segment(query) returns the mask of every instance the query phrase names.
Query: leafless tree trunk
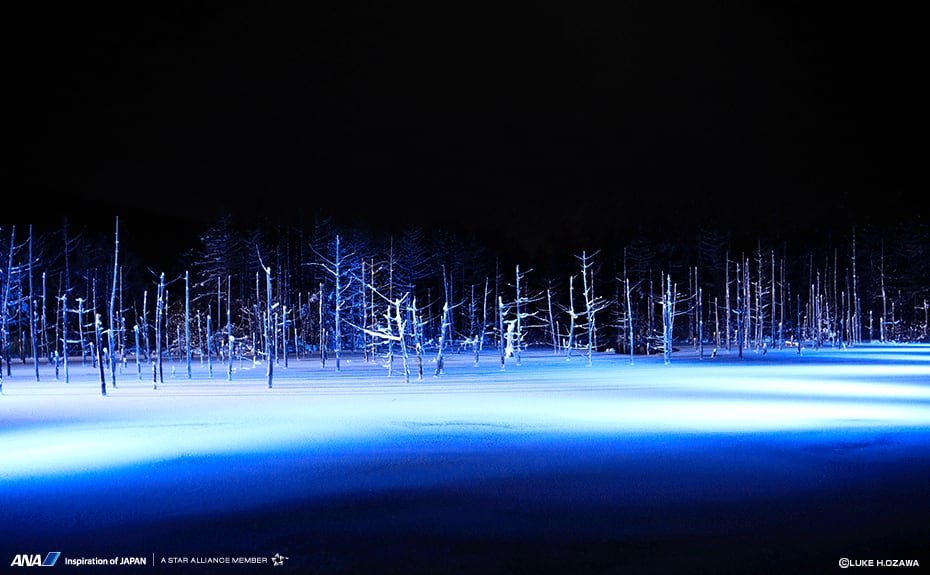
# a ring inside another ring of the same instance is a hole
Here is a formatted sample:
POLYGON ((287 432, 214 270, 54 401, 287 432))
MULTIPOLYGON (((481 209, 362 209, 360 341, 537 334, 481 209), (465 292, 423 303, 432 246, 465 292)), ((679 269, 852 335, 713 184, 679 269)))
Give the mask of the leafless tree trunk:
MULTIPOLYGON (((397 299, 394 303, 394 319, 397 332, 398 341, 402 356, 402 364, 404 375, 404 379, 405 383, 409 383, 409 373, 410 375, 409 364, 408 351, 406 343, 406 327, 401 310, 401 304, 406 298, 406 294, 403 298, 397 299)), ((441 358, 442 352, 442 342, 440 342, 440 358, 437 362, 437 370, 436 375, 440 374, 442 367, 442 362, 441 358)))
POLYGON ((185 334, 185 345, 186 367, 187 379, 192 379, 191 358, 190 325, 190 300, 189 277, 189 271, 185 271, 184 279, 185 279, 185 334))
MULTIPOLYGON (((373 331, 375 330, 377 323, 377 316, 376 295, 374 287, 376 279, 375 272, 374 261, 371 261, 369 274, 370 278, 370 287, 369 292, 370 296, 369 309, 369 329, 373 331)), ((377 343, 374 337, 371 337, 371 358, 374 362, 377 356, 377 343)))
POLYGON ((631 300, 631 292, 629 280, 627 277, 624 281, 625 285, 626 300, 627 308, 627 320, 628 324, 630 341, 629 342, 630 365, 634 365, 634 354, 635 352, 633 318, 631 300))
POLYGON ((521 282, 522 276, 519 264, 516 266, 515 281, 515 287, 516 295, 514 303, 515 311, 515 340, 513 344, 516 365, 521 365, 521 355, 523 334, 522 331, 522 305, 521 282))
POLYGON ((575 329, 575 325, 578 315, 574 308, 574 290, 573 286, 574 276, 569 276, 569 289, 568 298, 569 302, 567 310, 570 320, 568 328, 567 351, 567 359, 571 359, 574 348, 575 329))
POLYGON ((289 310, 287 305, 282 305, 282 317, 281 328, 282 340, 281 351, 284 361, 284 367, 286 370, 289 366, 288 361, 288 314, 289 310))
POLYGON ((504 329, 505 323, 504 319, 505 313, 504 305, 502 300, 502 296, 498 295, 498 327, 500 336, 499 341, 500 369, 503 370, 505 367, 505 358, 506 358, 504 329))
POLYGON ((553 348, 553 353, 558 354, 558 335, 556 331, 556 326, 553 312, 552 295, 551 285, 547 290, 547 307, 549 322, 549 329, 551 337, 551 341, 553 348))
POLYGON ((336 370, 337 372, 341 370, 341 348, 342 344, 341 321, 342 302, 341 269, 342 262, 340 248, 340 239, 338 235, 336 238, 336 256, 334 260, 333 274, 335 283, 334 336, 334 347, 336 370))
POLYGON ((142 320, 140 325, 140 329, 145 348, 145 356, 148 362, 152 362, 151 350, 149 336, 149 329, 147 317, 148 309, 147 291, 143 291, 142 314, 142 320))
POLYGON ((885 284, 884 261, 884 241, 881 241, 881 250, 879 264, 880 286, 880 292, 882 303, 882 315, 879 322, 880 343, 886 343, 886 332, 885 327, 888 315, 888 304, 885 284))
POLYGON ((800 294, 797 294, 797 302, 796 311, 797 315, 796 326, 797 335, 798 355, 802 354, 803 340, 801 328, 802 324, 802 309, 801 305, 800 294))
POLYGON ((14 268, 13 264, 15 249, 15 225, 11 229, 8 262, 3 279, 3 285, 2 310, 0 310, 0 342, 2 359, 6 361, 6 375, 11 376, 11 365, 9 325, 9 311, 11 304, 11 294, 14 272, 14 268))
MULTIPOLYGON (((334 322, 333 345, 337 373, 341 370, 342 333, 341 329, 343 309, 347 307, 350 301, 346 299, 346 294, 353 282, 353 277, 346 274, 350 271, 346 263, 350 256, 342 251, 340 235, 335 235, 332 259, 320 256, 322 261, 314 263, 320 266, 333 278, 334 284, 333 297, 334 301, 333 312, 334 322)), ((358 326, 359 330, 363 326, 358 326)))
MULTIPOLYGON (((722 328, 726 330, 723 339, 727 346, 727 351, 731 350, 733 345, 730 339, 730 327, 731 319, 733 316, 733 311, 730 305, 731 298, 730 293, 730 255, 728 252, 726 259, 726 279, 724 282, 726 292, 723 298, 724 302, 723 306, 724 316, 726 319, 722 328)), ((739 276, 739 272, 737 270, 737 276, 739 276)), ((736 269, 740 269, 738 265, 736 269)))
MULTIPOLYGON (((41 306, 40 325, 42 336, 42 353, 44 359, 50 357, 50 346, 48 340, 47 309, 47 275, 44 271, 42 274, 42 294, 41 298, 42 302, 41 306)), ((83 335, 83 326, 81 326, 81 332, 83 335)), ((80 321, 83 321, 82 317, 80 321)))
POLYGON ((410 311, 411 313, 412 326, 411 330, 414 341, 414 346, 416 354, 417 364, 417 379, 421 381, 423 378, 423 329, 421 315, 417 305, 417 301, 415 297, 412 300, 410 311))
POLYGON ((232 381, 233 362, 233 358, 235 346, 235 338, 232 330, 231 313, 231 276, 227 275, 227 306, 226 310, 227 324, 226 332, 228 344, 228 349, 227 380, 232 381))
POLYGON ((366 296, 366 285, 374 285, 374 271, 373 267, 369 267, 369 279, 366 281, 366 270, 367 264, 363 258, 361 265, 361 276, 362 282, 360 299, 362 304, 362 308, 361 315, 363 328, 362 345, 365 362, 367 363, 371 360, 369 352, 373 352, 373 340, 367 333, 373 326, 369 322, 368 298, 366 296))
POLYGON ((271 389, 273 384, 274 348, 275 344, 273 316, 271 282, 271 266, 265 266, 259 253, 259 263, 266 275, 266 305, 265 324, 266 328, 265 347, 265 351, 267 366, 266 374, 267 376, 267 387, 271 389))
MULTIPOLYGON (((63 352, 62 356, 64 364, 65 382, 69 384, 69 356, 67 318, 68 308, 67 292, 62 294, 62 342, 63 352)), ((38 372, 37 374, 37 382, 38 380, 38 372)))
POLYGON ((107 395, 105 375, 104 360, 102 353, 101 330, 101 323, 100 314, 95 313, 95 335, 98 359, 99 372, 101 384, 101 392, 103 396, 107 395))
POLYGON ((595 319, 597 314, 605 308, 606 304, 602 299, 595 296, 594 291, 593 260, 596 253, 588 256, 584 250, 579 258, 581 265, 581 273, 583 280, 583 294, 585 305, 585 311, 587 335, 587 362, 589 366, 593 363, 593 350, 595 345, 596 329, 595 319))
POLYGON ((29 330, 30 336, 31 354, 34 360, 35 380, 40 381, 37 339, 36 311, 34 307, 33 268, 33 235, 32 224, 29 227, 29 246, 28 253, 29 257, 28 268, 28 285, 27 310, 30 329, 29 330))
POLYGON ((854 226, 852 236, 852 253, 851 257, 852 277, 853 284, 850 303, 852 308, 853 341, 855 345, 862 343, 861 326, 861 313, 858 289, 857 260, 856 253, 856 231, 854 226))
POLYGON ((323 283, 321 282, 319 286, 319 344, 320 352, 321 368, 325 368, 326 358, 326 343, 324 323, 324 292, 323 283))
POLYGON ((741 285, 742 277, 740 270, 740 263, 736 263, 736 279, 737 285, 736 290, 736 305, 734 310, 732 310, 736 317, 736 338, 738 346, 738 356, 741 360, 743 357, 743 336, 742 338, 743 322, 742 287, 741 285))
POLYGON ((156 361, 152 362, 153 370, 153 388, 157 389, 159 383, 163 383, 162 334, 162 328, 165 303, 165 292, 164 273, 161 273, 157 292, 155 315, 156 361))
POLYGON ((699 359, 703 360, 704 354, 704 342, 703 327, 704 323, 703 312, 703 295, 701 286, 697 286, 695 295, 696 299, 695 303, 697 322, 698 322, 697 329, 697 334, 699 353, 699 359))
MULTIPOLYGON (((0 279, 2 282, 2 297, 0 313, 0 393, 2 393, 2 387, 4 362, 7 358, 6 354, 7 338, 7 331, 6 331, 9 295, 11 276, 13 251, 13 247, 15 242, 15 227, 13 225, 11 235, 9 262, 7 268, 0 279)), ((7 362, 7 373, 10 374, 8 360, 7 362)))
POLYGON ((87 345, 86 341, 84 319, 85 310, 84 307, 85 298, 77 298, 78 306, 76 311, 78 318, 79 341, 82 360, 82 367, 86 366, 87 353, 86 350, 87 345))
POLYGON ((780 317, 778 327, 778 333, 779 349, 783 349, 785 342, 784 329, 786 318, 786 303, 789 299, 785 297, 788 288, 785 277, 785 261, 783 255, 779 268, 780 284, 781 288, 779 292, 780 296, 780 317))
POLYGON ((135 339, 135 359, 137 370, 137 379, 141 381, 142 377, 141 368, 141 363, 140 332, 139 324, 137 322, 133 328, 135 339))
POLYGON ((814 319, 815 317, 815 336, 816 348, 818 349, 822 346, 823 340, 823 302, 820 271, 818 270, 816 274, 816 288, 812 298, 814 302, 815 308, 814 319))
POLYGON ((481 329, 479 333, 479 337, 478 344, 479 352, 483 350, 483 344, 485 340, 486 331, 488 324, 487 318, 488 314, 488 308, 487 303, 489 295, 489 278, 486 278, 484 293, 482 305, 483 305, 481 329))
POLYGON ((450 328, 450 323, 449 302, 445 300, 442 310, 440 333, 438 344, 435 375, 438 376, 444 373, 444 351, 446 344, 446 338, 450 328))
POLYGON ((743 273, 743 312, 741 315, 744 325, 742 330, 743 340, 742 345, 744 349, 750 347, 750 342, 753 324, 751 314, 751 287, 749 263, 748 257, 744 258, 743 273))
POLYGON ((203 355, 206 355, 208 370, 208 377, 212 379, 213 375, 213 357, 211 348, 213 335, 212 332, 212 315, 208 312, 206 319, 206 348, 201 347, 202 351, 201 361, 203 361, 203 355))
POLYGON ((664 363, 669 364, 671 359, 673 331, 673 320, 675 316, 674 309, 674 299, 673 299, 670 275, 666 275, 662 283, 666 284, 663 291, 662 304, 663 332, 662 330, 663 355, 664 363))
MULTIPOLYGON (((410 296, 409 292, 404 294, 401 298, 390 300, 373 286, 368 285, 370 292, 385 300, 387 305, 383 313, 384 324, 379 329, 377 320, 371 328, 357 325, 352 326, 362 330, 374 340, 388 340, 399 344, 402 355, 405 383, 409 382, 409 355, 406 340, 408 329, 404 314, 409 313, 411 317, 411 336, 414 340, 418 359, 418 379, 422 379, 422 328, 415 297, 409 306, 404 307, 404 303, 410 296), (395 327, 397 332, 392 332, 395 327)), ((393 353, 393 345, 388 350, 388 359, 386 363, 389 377, 393 376, 393 361, 390 357, 393 353)))
POLYGON ((115 322, 115 307, 118 277, 119 234, 119 221, 117 216, 115 229, 113 279, 108 315, 109 321, 109 330, 107 339, 109 348, 109 359, 112 385, 114 389, 117 387, 116 374, 117 350, 116 336, 118 328, 115 322))
POLYGON ((671 283, 671 274, 664 274, 660 281, 664 287, 660 297, 662 312, 662 320, 663 324, 661 337, 664 362, 669 365, 674 342, 674 325, 676 317, 693 313, 695 304, 691 303, 686 309, 682 310, 678 307, 680 303, 689 301, 696 298, 697 294, 679 298, 677 284, 671 283))
POLYGON ((930 306, 928 306, 928 301, 924 298, 922 309, 924 313, 924 318, 921 338, 925 341, 928 339, 928 328, 930 328, 930 323, 928 323, 928 319, 930 319, 930 306))
POLYGON ((775 261, 774 250, 770 250, 770 276, 769 280, 770 312, 770 335, 773 346, 777 346, 776 317, 776 290, 775 261))

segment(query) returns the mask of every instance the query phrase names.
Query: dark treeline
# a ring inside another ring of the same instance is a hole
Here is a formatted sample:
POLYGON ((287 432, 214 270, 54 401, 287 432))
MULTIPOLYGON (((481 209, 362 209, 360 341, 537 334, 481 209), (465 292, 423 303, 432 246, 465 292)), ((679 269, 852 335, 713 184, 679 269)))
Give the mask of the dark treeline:
POLYGON ((12 362, 38 357, 66 368, 69 359, 108 368, 137 356, 146 361, 157 384, 163 357, 212 362, 229 367, 229 358, 267 360, 270 386, 272 366, 296 357, 314 357, 338 370, 342 352, 363 353, 366 359, 403 359, 404 373, 422 375, 424 354, 430 353, 440 374, 443 353, 486 350, 499 350, 501 364, 532 344, 570 355, 610 349, 628 355, 666 353, 688 344, 704 352, 792 347, 847 346, 867 342, 928 341, 928 303, 930 295, 930 236, 925 225, 904 222, 892 229, 849 226, 846 231, 794 246, 791 238, 753 237, 707 227, 676 238, 639 231, 625 241, 556 251, 525 263, 512 253, 495 254, 494 243, 454 232, 412 227, 398 231, 357 227, 323 219, 300 225, 245 225, 225 216, 199 229, 184 232, 114 219, 110 230, 64 219, 55 227, 38 229, 29 224, 3 225, 0 232, 3 361, 7 376, 12 362))

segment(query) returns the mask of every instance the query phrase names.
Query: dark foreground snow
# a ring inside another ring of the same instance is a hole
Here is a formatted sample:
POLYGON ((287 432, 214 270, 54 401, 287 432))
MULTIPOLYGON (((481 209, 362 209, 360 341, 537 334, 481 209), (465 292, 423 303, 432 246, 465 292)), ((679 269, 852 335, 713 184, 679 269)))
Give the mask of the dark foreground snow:
POLYGON ((110 567, 75 564, 83 560, 145 561, 145 566, 116 566, 117 572, 216 573, 267 571, 286 573, 729 573, 840 572, 839 561, 917 561, 906 573, 930 568, 930 346, 866 346, 842 350, 748 352, 742 361, 725 352, 712 360, 681 351, 667 367, 660 359, 598 354, 590 367, 581 355, 569 361, 546 350, 529 353, 501 370, 492 352, 474 367, 471 354, 452 355, 438 378, 429 364, 423 380, 405 384, 396 361, 392 378, 382 365, 344 358, 341 373, 310 358, 276 366, 273 389, 267 389, 264 366, 237 365, 231 382, 217 364, 212 379, 198 359, 190 381, 182 364, 154 391, 148 366, 126 365, 102 398, 97 372, 73 362, 70 382, 56 381, 48 365, 37 383, 31 366, 14 364, 12 377, 4 377, 0 411, 0 573, 18 572, 23 561, 60 550, 55 568, 97 573, 110 567))

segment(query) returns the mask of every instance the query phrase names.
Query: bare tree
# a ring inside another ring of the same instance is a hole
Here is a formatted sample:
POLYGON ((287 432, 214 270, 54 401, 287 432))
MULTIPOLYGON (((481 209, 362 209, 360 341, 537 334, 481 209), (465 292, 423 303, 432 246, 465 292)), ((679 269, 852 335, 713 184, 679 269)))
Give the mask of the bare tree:
POLYGON ((884 241, 882 241, 879 262, 880 294, 882 305, 882 314, 879 323, 880 342, 886 343, 886 327, 888 315, 888 298, 885 283, 886 279, 885 266, 885 258, 884 241))
POLYGON ((724 326, 725 334, 724 339, 727 351, 730 352, 732 344, 731 339, 731 318, 733 315, 733 311, 731 307, 730 280, 729 274, 730 264, 729 253, 726 258, 725 283, 725 294, 724 298, 725 306, 725 318, 724 326))
POLYGON ((0 342, 2 359, 0 359, 0 371, 2 371, 2 360, 6 361, 6 375, 11 376, 10 311, 18 306, 13 305, 17 300, 13 291, 14 285, 18 285, 16 279, 21 272, 20 266, 14 266, 14 257, 18 249, 15 238, 15 225, 11 229, 7 265, 2 277, 2 310, 0 310, 0 342))
POLYGON ((557 355, 559 347, 557 327, 553 311, 552 287, 550 281, 550 284, 546 291, 548 321, 552 347, 553 347, 553 353, 557 355))
POLYGON ((444 373, 444 350, 446 346, 446 337, 450 330, 450 311, 449 302, 445 301, 442 309, 440 333, 437 345, 437 351, 435 375, 438 376, 444 373))
POLYGON ((33 230, 32 225, 29 226, 28 271, 28 297, 26 298, 27 306, 26 312, 28 315, 30 337, 31 353, 34 361, 35 379, 37 382, 40 380, 37 338, 36 312, 34 306, 33 269, 34 262, 33 251, 33 230))
POLYGON ((444 370, 444 358, 445 348, 447 344, 447 338, 450 333, 451 328, 450 317, 450 289, 446 274, 445 266, 443 266, 443 275, 444 299, 441 316, 439 337, 437 343, 437 350, 435 375, 438 376, 442 374, 444 370))
POLYGON ((349 300, 346 296, 353 282, 349 262, 351 254, 343 253, 341 246, 341 237, 337 233, 332 246, 332 257, 328 258, 317 252, 320 261, 313 263, 319 266, 332 277, 334 283, 333 300, 334 331, 332 344, 334 350, 337 373, 341 369, 342 330, 341 332, 342 313, 348 308, 349 300))
POLYGON ((373 343, 374 339, 369 340, 370 337, 366 330, 371 328, 374 324, 373 303, 373 294, 366 294, 367 285, 374 285, 375 276, 373 263, 370 265, 363 259, 361 263, 361 295, 360 299, 362 306, 362 326, 367 329, 362 329, 363 337, 362 345, 364 356, 366 363, 370 361, 374 351, 373 343), (368 271, 368 277, 366 280, 366 268, 368 271))
POLYGON ((107 395, 104 363, 104 359, 102 353, 101 328, 101 319, 99 313, 95 313, 95 319, 94 323, 95 329, 95 336, 101 388, 101 393, 104 397, 107 395))
POLYGON ((622 297, 618 295, 618 307, 623 302, 622 306, 626 311, 618 312, 620 316, 618 323, 618 348, 624 349, 628 352, 631 366, 634 362, 635 346, 635 329, 634 314, 632 302, 632 296, 633 286, 631 286, 627 264, 627 248, 623 249, 623 278, 618 280, 623 293, 622 297), (628 340, 625 348, 621 345, 624 339, 628 340))
POLYGON ((114 242, 114 256, 112 286, 111 294, 108 311, 108 321, 109 329, 107 337, 109 348, 109 358, 112 384, 114 389, 117 387, 116 374, 117 350, 116 335, 118 331, 115 318, 115 306, 117 290, 118 274, 119 240, 119 219, 117 215, 116 220, 114 242))
POLYGON ((743 307, 743 302, 742 275, 740 269, 741 264, 737 262, 735 272, 737 286, 735 290, 736 296, 736 307, 730 310, 736 316, 736 338, 738 346, 738 356, 741 360, 743 356, 743 338, 742 334, 744 326, 745 313, 743 307))
POLYGON ((516 267, 515 278, 515 296, 513 305, 515 312, 515 316, 513 319, 513 351, 516 361, 516 365, 521 365, 523 347, 525 338, 524 329, 524 319, 530 318, 533 314, 527 311, 529 304, 533 302, 536 298, 526 295, 525 276, 533 270, 529 270, 521 273, 519 263, 516 267))
POLYGON ((157 290, 155 316, 155 322, 156 360, 152 362, 153 374, 153 388, 157 389, 159 383, 164 383, 163 372, 162 329, 164 320, 166 301, 165 273, 161 272, 157 290))
POLYGON ((410 374, 408 349, 406 343, 406 323, 403 318, 404 314, 400 311, 403 303, 407 298, 409 294, 405 294, 402 298, 395 298, 392 306, 397 339, 402 356, 402 364, 405 383, 409 383, 409 376, 410 374))
POLYGON ((185 347, 186 369, 187 379, 191 379, 192 377, 191 355, 190 326, 190 292, 189 271, 185 271, 184 277, 185 285, 185 314, 184 318, 185 340, 185 347))
POLYGON ((231 292, 231 276, 227 276, 227 287, 226 328, 226 332, 228 344, 227 363, 227 380, 232 381, 233 362, 233 358, 235 343, 235 338, 232 329, 232 320, 231 307, 232 303, 231 292))
POLYGON ((482 318, 479 328, 476 332, 475 350, 474 357, 474 365, 477 366, 479 360, 480 354, 483 349, 486 333, 488 326, 488 308, 489 284, 489 278, 486 277, 482 301, 482 318))
MULTIPOLYGON (((69 381, 69 357, 67 315, 69 310, 68 307, 67 292, 64 292, 61 297, 61 311, 62 315, 61 322, 62 327, 61 336, 61 340, 63 351, 62 356, 64 365, 65 381, 67 384, 69 381)), ((37 375, 37 382, 38 380, 38 373, 37 375)))
MULTIPOLYGON (((9 262, 6 270, 0 278, 2 281, 2 297, 0 313, 0 345, 0 394, 2 394, 3 373, 4 361, 6 358, 7 334, 6 330, 8 305, 13 252, 13 247, 15 239, 15 227, 14 225, 11 233, 10 252, 9 262)), ((9 369, 9 363, 7 360, 7 369, 9 369)))
POLYGON ((325 365, 327 357, 326 332, 324 322, 324 303, 325 299, 323 282, 319 284, 318 306, 319 328, 319 344, 321 368, 325 368, 325 365))
POLYGON ((583 282, 583 295, 585 307, 585 312, 587 335, 587 363, 591 366, 593 359, 593 351, 595 344, 596 325, 595 322, 596 314, 605 309, 608 305, 606 301, 598 297, 594 293, 594 273, 593 268, 594 262, 593 258, 598 254, 587 255, 584 250, 581 256, 576 256, 580 263, 583 282))
POLYGON ((417 361, 417 380, 423 380, 423 359, 424 343, 422 315, 418 307, 416 297, 413 297, 410 307, 411 321, 411 329, 417 361))
POLYGON ((137 369, 137 379, 140 380, 142 379, 141 367, 141 359, 140 336, 140 328, 137 322, 133 327, 134 336, 135 340, 135 361, 137 369))
POLYGON ((625 278, 624 282, 625 286, 627 313, 627 320, 629 332, 629 343, 630 365, 633 365, 634 361, 635 346, 634 339, 633 314, 632 310, 631 293, 629 278, 625 278))
MULTIPOLYGON (((500 368, 502 371, 505 367, 505 364, 508 351, 505 346, 505 319, 506 310, 501 296, 498 296, 498 329, 500 334, 498 347, 500 359, 500 368)), ((512 322, 510 326, 512 329, 512 322)))
POLYGON ((674 321, 677 316, 687 314, 691 311, 690 306, 684 309, 677 307, 683 302, 688 303, 692 296, 679 296, 677 292, 677 286, 672 284, 670 274, 663 274, 662 282, 663 286, 663 290, 661 298, 662 316, 662 323, 663 327, 661 337, 664 363, 669 364, 670 362, 674 339, 674 321))
POLYGON ((567 359, 571 359, 575 344, 575 332, 576 322, 580 314, 575 310, 574 303, 574 280, 575 276, 569 276, 568 302, 568 306, 563 306, 563 310, 569 315, 569 323, 567 333, 567 341, 566 345, 567 353, 567 359))
POLYGON ((77 300, 78 306, 76 312, 78 319, 78 341, 80 346, 82 361, 82 366, 86 366, 87 351, 86 350, 87 346, 85 337, 85 327, 84 316, 86 312, 84 305, 85 299, 80 297, 77 300))
POLYGON ((271 265, 266 266, 263 262, 260 253, 258 255, 259 263, 265 273, 266 279, 266 295, 265 340, 265 353, 267 365, 266 376, 267 374, 267 386, 270 390, 273 385, 273 370, 275 350, 274 347, 275 343, 274 330, 272 298, 271 275, 271 265))
POLYGON ((697 323, 696 327, 697 331, 696 338, 697 340, 699 359, 703 360, 704 355, 704 337, 703 328, 704 324, 703 309, 703 291, 701 286, 697 267, 695 267, 693 277, 694 281, 693 292, 695 314, 697 323))
MULTIPOLYGON (((409 383, 409 360, 408 347, 406 343, 408 324, 404 317, 407 310, 413 314, 413 326, 418 361, 418 379, 422 379, 421 346, 419 339, 417 323, 417 307, 415 297, 408 309, 404 306, 409 296, 409 292, 398 298, 391 299, 373 286, 368 285, 369 293, 387 302, 388 306, 384 310, 383 315, 384 323, 380 325, 375 324, 367 325, 352 325, 356 328, 363 331, 375 341, 381 340, 398 343, 402 355, 405 383, 409 383)), ((387 362, 388 377, 393 376, 393 346, 389 346, 387 362)))

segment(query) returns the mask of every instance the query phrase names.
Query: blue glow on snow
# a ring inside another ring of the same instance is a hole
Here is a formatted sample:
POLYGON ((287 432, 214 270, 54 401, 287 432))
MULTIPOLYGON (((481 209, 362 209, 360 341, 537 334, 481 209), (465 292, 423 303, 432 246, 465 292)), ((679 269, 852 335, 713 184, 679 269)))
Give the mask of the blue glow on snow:
POLYGON ((930 347, 914 346, 909 353, 883 348, 854 353, 773 351, 741 361, 719 356, 715 362, 684 355, 663 366, 661 358, 638 358, 633 366, 622 355, 598 355, 593 363, 535 352, 501 370, 494 356, 475 367, 469 354, 449 356, 444 375, 404 384, 398 363, 390 379, 383 365, 345 359, 341 374, 304 360, 276 370, 275 386, 268 390, 263 365, 236 367, 232 382, 198 373, 192 380, 176 374, 153 391, 151 381, 135 379, 133 365, 105 398, 93 373, 69 382, 31 381, 20 373, 5 379, 0 404, 0 512, 0 557, 34 549, 63 549, 63 555, 173 555, 181 548, 198 555, 283 554, 291 558, 284 568, 326 572, 330 554, 350 572, 378 572, 378 565, 361 562, 359 550, 407 559, 416 554, 431 569, 435 542, 465 564, 480 556, 475 572, 494 572, 500 557, 526 562, 519 550, 537 546, 531 557, 586 559, 602 540, 611 543, 610 560, 617 567, 658 545, 677 554, 691 536, 723 557, 746 545, 746 532, 756 534, 746 552, 770 554, 771 536, 792 538, 791 548, 811 544, 820 564, 833 566, 852 536, 869 543, 887 536, 883 526, 892 526, 897 541, 925 543, 926 476, 930 468, 930 347))
POLYGON ((791 351, 768 353, 766 362, 742 364, 687 360, 667 366, 643 359, 631 366, 620 356, 599 356, 593 366, 585 367, 583 357, 571 362, 543 355, 524 357, 524 365, 500 370, 490 358, 480 369, 463 363, 440 377, 426 376, 423 381, 403 385, 401 376, 388 377, 378 364, 346 363, 343 374, 328 373, 322 381, 317 363, 282 370, 274 389, 263 389, 264 369, 239 370, 233 381, 175 378, 153 390, 149 382, 136 380, 129 371, 105 399, 100 397, 92 376, 81 383, 6 381, 0 407, 6 424, 0 431, 0 477, 6 479, 97 470, 176 458, 285 450, 293 446, 326 446, 389 437, 403 437, 424 430, 458 435, 482 432, 530 434, 708 432, 738 432, 930 425, 930 365, 928 347, 867 349, 864 353, 826 351, 815 362, 797 361, 791 351))

